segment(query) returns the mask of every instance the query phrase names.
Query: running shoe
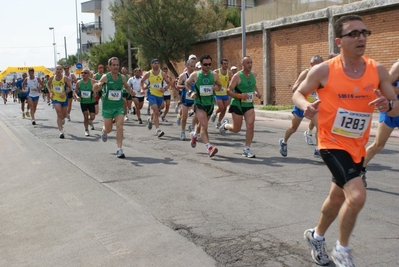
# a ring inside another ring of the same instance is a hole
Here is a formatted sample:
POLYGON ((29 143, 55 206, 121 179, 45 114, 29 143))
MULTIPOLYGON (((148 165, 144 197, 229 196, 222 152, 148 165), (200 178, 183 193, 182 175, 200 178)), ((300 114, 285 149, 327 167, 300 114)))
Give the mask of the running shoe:
POLYGON ((70 115, 67 115, 67 119, 68 123, 70 120, 71 122, 70 115))
POLYGON ((124 120, 124 121, 128 121, 129 119, 127 115, 125 115, 124 120))
POLYGON ((219 122, 217 122, 216 127, 218 129, 220 129, 221 123, 219 122))
POLYGON ((28 110, 26 113, 27 118, 28 117, 30 117, 30 112, 28 110))
POLYGON ((362 179, 364 186, 367 187, 366 174, 367 171, 361 171, 360 174, 360 176, 362 179))
POLYGON ((209 157, 213 157, 218 151, 218 149, 216 147, 210 146, 209 145, 208 152, 209 157))
POLYGON ((221 135, 225 135, 226 131, 226 130, 225 126, 227 125, 229 121, 227 119, 223 120, 223 121, 220 127, 219 126, 219 131, 221 135))
POLYGON ((191 132, 195 131, 194 130, 193 126, 191 125, 188 126, 188 131, 191 132))
POLYGON ((22 118, 25 119, 25 113, 22 113, 22 118))
POLYGON ((35 120, 32 120, 32 125, 36 125, 36 124, 35 120))
POLYGON ((355 267, 354 263, 353 262, 353 258, 350 251, 345 252, 339 251, 336 250, 336 246, 334 246, 334 247, 331 254, 332 261, 335 263, 336 267, 355 267))
POLYGON ((180 140, 183 141, 186 139, 185 133, 186 132, 182 131, 180 136, 180 140))
POLYGON ((147 121, 148 122, 147 126, 148 130, 151 130, 152 128, 152 123, 151 118, 148 118, 147 121))
POLYGON ((190 135, 191 139, 190 143, 192 148, 195 148, 196 146, 197 141, 197 137, 195 133, 196 132, 191 132, 190 135))
POLYGON ((163 123, 164 122, 168 122, 168 121, 165 117, 161 117, 163 123))
POLYGON ((103 142, 107 142, 107 132, 106 134, 104 130, 102 130, 101 137, 101 138, 103 142))
POLYGON ((189 116, 190 117, 194 115, 194 111, 190 110, 188 114, 189 116))
POLYGON ((143 119, 139 118, 138 119, 139 124, 143 124, 142 120, 143 119))
POLYGON ((327 253, 326 252, 326 247, 325 240, 319 241, 318 240, 314 238, 314 235, 315 229, 306 229, 304 233, 304 238, 307 242, 311 249, 311 254, 312 258, 317 264, 322 265, 328 265, 329 263, 329 258, 327 253))
POLYGON ((116 153, 117 158, 125 158, 125 154, 124 154, 122 149, 120 148, 119 148, 116 153))
POLYGON ((65 138, 64 133, 60 133, 59 136, 60 139, 64 139, 65 138))
POLYGON ((150 113, 150 109, 147 109, 147 115, 152 115, 150 113))
POLYGON ((288 156, 287 155, 287 144, 283 142, 283 141, 282 137, 281 139, 279 139, 280 150, 280 154, 284 157, 288 156))
POLYGON ((211 117, 211 122, 214 123, 216 121, 217 115, 215 112, 211 117))
POLYGON ((158 137, 159 138, 163 136, 164 134, 164 132, 162 130, 158 129, 156 133, 158 137))
POLYGON ((181 124, 181 119, 180 115, 177 115, 177 118, 176 123, 179 127, 181 124))
POLYGON ((314 156, 315 158, 319 158, 320 160, 321 156, 319 150, 316 148, 314 151, 314 156))
POLYGON ((136 115, 136 107, 133 107, 133 113, 131 114, 136 115))
POLYGON ((254 158, 256 157, 255 154, 254 154, 249 150, 251 149, 243 149, 242 157, 243 156, 249 158, 254 158))
POLYGON ((179 109, 177 105, 175 108, 175 113, 179 113, 179 109))
POLYGON ((85 136, 90 136, 89 131, 90 130, 85 130, 85 136))
POLYGON ((307 131, 304 132, 305 141, 308 145, 312 145, 314 144, 313 141, 312 135, 309 135, 307 131))
POLYGON ((89 126, 91 126, 91 130, 94 130, 95 129, 93 124, 93 120, 89 120, 89 126))

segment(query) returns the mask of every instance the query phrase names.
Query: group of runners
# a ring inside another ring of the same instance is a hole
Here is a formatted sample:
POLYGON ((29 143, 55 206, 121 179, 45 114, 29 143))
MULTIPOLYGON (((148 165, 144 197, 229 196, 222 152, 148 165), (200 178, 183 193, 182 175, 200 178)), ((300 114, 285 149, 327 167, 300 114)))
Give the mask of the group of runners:
MULTIPOLYGON (((319 54, 310 59, 311 68, 302 71, 292 89, 294 105, 292 124, 279 141, 281 156, 288 156, 287 141, 296 130, 304 117, 312 120, 304 134, 306 142, 311 146, 314 127, 318 145, 315 151, 315 156, 322 158, 333 175, 330 192, 321 209, 321 215, 316 227, 305 230, 304 237, 310 247, 313 260, 320 265, 328 265, 329 261, 324 235, 334 220, 339 216, 339 234, 330 256, 338 267, 355 266, 349 246, 349 239, 359 213, 365 203, 366 167, 375 154, 383 148, 393 130, 399 126, 399 60, 392 66, 389 72, 379 63, 364 56, 367 38, 371 33, 366 27, 361 17, 354 15, 346 15, 337 20, 334 25, 335 43, 341 51, 338 55, 332 54, 326 62, 319 54), (375 109, 381 112, 377 133, 374 141, 366 150, 372 116, 375 109)), ((218 69, 212 70, 213 62, 211 56, 204 54, 199 59, 191 54, 185 63, 185 69, 175 81, 169 77, 167 67, 161 68, 159 60, 155 58, 151 60, 151 70, 143 74, 140 69, 136 69, 130 78, 125 67, 120 71, 119 59, 114 57, 109 59, 106 73, 102 65, 98 65, 98 71, 95 75, 88 69, 83 69, 81 81, 69 73, 69 66, 56 66, 55 75, 43 81, 34 76, 34 70, 30 69, 16 85, 19 94, 23 116, 27 115, 24 102, 28 99, 31 121, 35 125, 35 113, 41 89, 47 87, 57 116, 57 123, 60 138, 64 138, 63 126, 66 119, 70 119, 70 104, 73 98, 80 102, 84 120, 85 135, 89 136, 89 125, 94 130, 93 121, 99 111, 98 104, 101 99, 103 123, 101 137, 105 143, 115 123, 116 127, 117 158, 125 158, 122 146, 124 121, 128 120, 129 111, 137 116, 138 123, 142 124, 141 111, 146 96, 152 112, 146 123, 150 131, 155 125, 155 133, 160 139, 165 133, 160 128, 160 120, 167 121, 166 116, 169 110, 171 90, 178 89, 180 97, 177 124, 181 129, 180 140, 186 140, 185 134, 190 108, 195 112, 190 127, 190 146, 195 148, 199 135, 210 158, 219 151, 211 142, 207 133, 210 120, 223 136, 227 131, 235 133, 240 132, 245 119, 246 133, 242 155, 249 158, 255 157, 250 148, 254 134, 255 113, 254 108, 254 97, 262 98, 256 84, 256 76, 252 69, 252 59, 248 55, 242 59, 240 71, 234 66, 229 69, 228 59, 222 59, 218 69), (225 117, 226 112, 230 112, 232 117, 231 123, 225 117)))

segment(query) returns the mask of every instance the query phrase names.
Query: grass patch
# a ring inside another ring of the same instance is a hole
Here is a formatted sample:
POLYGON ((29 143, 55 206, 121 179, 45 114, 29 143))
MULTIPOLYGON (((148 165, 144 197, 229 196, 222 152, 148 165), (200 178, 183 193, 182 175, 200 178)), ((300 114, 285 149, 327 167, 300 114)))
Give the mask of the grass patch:
POLYGON ((281 110, 291 110, 293 109, 293 105, 286 105, 282 106, 272 105, 268 105, 260 107, 261 110, 268 110, 272 111, 281 110))

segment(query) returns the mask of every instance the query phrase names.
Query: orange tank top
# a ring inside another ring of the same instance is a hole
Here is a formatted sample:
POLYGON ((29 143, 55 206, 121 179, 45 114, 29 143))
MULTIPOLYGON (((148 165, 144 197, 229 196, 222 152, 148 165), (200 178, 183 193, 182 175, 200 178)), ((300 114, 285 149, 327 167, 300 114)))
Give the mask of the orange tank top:
POLYGON ((335 57, 329 61, 329 76, 324 88, 318 89, 318 95, 321 102, 319 106, 318 125, 318 143, 319 149, 341 149, 347 151, 352 157, 355 163, 360 163, 362 159, 366 154, 365 147, 368 141, 374 107, 367 104, 376 98, 374 90, 379 88, 379 77, 375 61, 366 57, 362 57, 366 63, 366 68, 363 76, 357 79, 349 78, 344 72, 340 57, 335 57))

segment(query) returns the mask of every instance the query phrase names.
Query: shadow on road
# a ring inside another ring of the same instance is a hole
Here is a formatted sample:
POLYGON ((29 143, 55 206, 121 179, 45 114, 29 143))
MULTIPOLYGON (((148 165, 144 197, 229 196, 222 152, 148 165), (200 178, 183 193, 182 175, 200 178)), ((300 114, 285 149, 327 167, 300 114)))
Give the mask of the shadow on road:
POLYGON ((177 165, 177 163, 172 158, 166 157, 162 159, 161 158, 145 157, 126 157, 125 160, 127 160, 131 161, 131 164, 137 167, 141 167, 148 164, 160 164, 173 165, 177 165))

